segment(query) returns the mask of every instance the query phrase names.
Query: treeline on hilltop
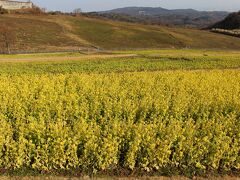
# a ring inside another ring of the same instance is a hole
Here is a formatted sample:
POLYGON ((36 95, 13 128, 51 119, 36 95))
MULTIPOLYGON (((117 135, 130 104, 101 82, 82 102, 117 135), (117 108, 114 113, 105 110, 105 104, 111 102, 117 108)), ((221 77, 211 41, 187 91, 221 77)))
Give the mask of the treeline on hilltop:
POLYGON ((170 25, 161 21, 157 18, 155 18, 148 16, 145 17, 141 16, 132 16, 127 14, 121 13, 103 13, 95 12, 91 12, 89 13, 85 13, 84 15, 88 17, 99 18, 111 20, 118 21, 128 22, 133 23, 152 24, 157 25, 170 25))
POLYGON ((45 14, 44 9, 42 9, 36 6, 33 6, 33 8, 22 9, 12 10, 8 10, 1 7, 0 8, 0 14, 44 14, 44 12, 45 14))
POLYGON ((76 9, 71 12, 54 11, 48 11, 44 8, 41 8, 37 6, 33 6, 33 8, 22 9, 12 10, 8 10, 1 7, 0 8, 0 14, 26 14, 37 15, 39 14, 43 15, 41 14, 52 15, 72 15, 76 16, 77 15, 82 14, 81 9, 76 9))
POLYGON ((221 19, 223 15, 201 15, 193 15, 195 16, 187 15, 172 14, 160 15, 162 14, 156 15, 132 15, 124 13, 108 12, 92 12, 83 14, 89 17, 90 17, 106 19, 110 20, 127 22, 144 24, 151 25, 155 25, 176 26, 184 27, 197 28, 203 28, 213 24, 221 19))

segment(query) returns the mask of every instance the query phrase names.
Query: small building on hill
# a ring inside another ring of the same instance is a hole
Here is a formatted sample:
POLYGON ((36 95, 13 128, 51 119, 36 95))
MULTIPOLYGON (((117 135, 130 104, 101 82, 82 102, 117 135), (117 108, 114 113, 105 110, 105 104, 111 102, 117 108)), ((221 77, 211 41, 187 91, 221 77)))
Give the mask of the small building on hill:
POLYGON ((20 1, 4 0, 0 0, 0 7, 7 10, 11 10, 26 9, 33 8, 33 3, 29 1, 27 2, 20 1))

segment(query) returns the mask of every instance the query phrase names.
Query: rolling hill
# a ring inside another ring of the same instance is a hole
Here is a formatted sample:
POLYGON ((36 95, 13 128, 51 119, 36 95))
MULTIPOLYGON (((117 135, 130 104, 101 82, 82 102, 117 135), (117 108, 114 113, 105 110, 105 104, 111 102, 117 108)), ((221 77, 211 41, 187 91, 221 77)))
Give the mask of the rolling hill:
POLYGON ((175 9, 171 10, 159 7, 154 8, 152 7, 126 7, 124 8, 120 8, 102 12, 99 12, 99 16, 104 16, 111 19, 117 19, 117 18, 121 20, 119 17, 126 15, 130 16, 129 19, 131 19, 135 18, 137 22, 142 22, 146 23, 146 20, 154 24, 165 24, 177 26, 183 26, 194 27, 203 28, 222 20, 229 14, 228 12, 220 11, 199 11, 192 9, 175 9))
POLYGON ((217 23, 216 23, 208 28, 209 29, 213 32, 223 34, 240 38, 240 10, 239 12, 233 13, 232 13, 229 15, 223 20, 217 23))
POLYGON ((240 10, 239 12, 233 13, 232 13, 229 15, 223 20, 219 22, 218 22, 212 26, 209 27, 212 28, 226 29, 230 30, 235 29, 240 29, 240 10))
POLYGON ((212 33, 207 31, 192 29, 161 26, 145 25, 133 23, 118 22, 107 20, 88 18, 83 16, 77 17, 62 15, 0 15, 0 23, 10 27, 17 34, 17 40, 12 49, 17 52, 37 52, 56 51, 77 50, 80 48, 98 48, 110 50, 116 50, 144 48, 144 49, 157 48, 186 48, 219 49, 240 49, 240 39, 219 34, 212 33))

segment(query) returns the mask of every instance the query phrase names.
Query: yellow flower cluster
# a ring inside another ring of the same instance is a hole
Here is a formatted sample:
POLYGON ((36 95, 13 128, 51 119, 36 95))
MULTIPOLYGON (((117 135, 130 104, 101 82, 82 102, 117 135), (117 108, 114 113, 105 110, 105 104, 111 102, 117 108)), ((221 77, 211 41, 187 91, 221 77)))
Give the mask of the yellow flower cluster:
POLYGON ((0 76, 0 169, 16 169, 27 168, 47 171, 57 169, 67 170, 72 169, 80 169, 87 172, 92 171, 111 170, 119 167, 133 170, 138 169, 149 171, 160 171, 165 168, 172 167, 180 169, 184 172, 190 169, 194 171, 199 170, 203 171, 212 170, 217 171, 221 170, 228 171, 240 169, 240 72, 236 70, 222 70, 217 71, 181 71, 110 74, 95 74, 38 75, 0 76))

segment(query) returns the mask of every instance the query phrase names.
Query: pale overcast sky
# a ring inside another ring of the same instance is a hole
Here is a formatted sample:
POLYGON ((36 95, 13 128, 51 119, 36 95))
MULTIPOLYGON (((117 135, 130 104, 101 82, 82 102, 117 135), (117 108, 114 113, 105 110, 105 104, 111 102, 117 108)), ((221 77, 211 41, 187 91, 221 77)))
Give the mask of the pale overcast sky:
POLYGON ((236 11, 240 10, 240 0, 32 0, 34 3, 49 10, 71 11, 76 8, 80 8, 84 11, 98 11, 107 10, 115 8, 131 6, 139 6, 158 7, 162 7, 170 9, 183 8, 191 8, 199 10, 219 10, 236 11))

